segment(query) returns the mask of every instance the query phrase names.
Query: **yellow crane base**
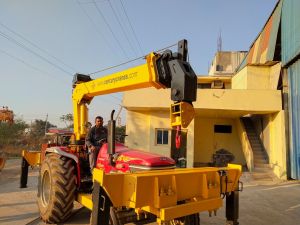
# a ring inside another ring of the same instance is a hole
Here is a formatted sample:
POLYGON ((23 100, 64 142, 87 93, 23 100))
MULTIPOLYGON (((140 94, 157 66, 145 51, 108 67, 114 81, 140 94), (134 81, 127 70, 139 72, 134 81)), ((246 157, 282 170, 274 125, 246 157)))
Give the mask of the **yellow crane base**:
MULTIPOLYGON (((232 164, 229 164, 228 167, 216 168, 212 167, 183 169, 178 169, 154 171, 129 173, 113 173, 107 174, 102 170, 94 169, 93 176, 93 181, 97 183, 104 190, 110 201, 113 207, 126 207, 135 209, 136 213, 143 212, 148 212, 157 216, 157 222, 164 223, 177 218, 205 211, 214 212, 221 208, 223 203, 222 196, 228 195, 234 192, 238 189, 240 174, 241 176, 241 166, 232 164)), ((78 194, 77 201, 89 209, 93 211, 95 207, 93 203, 95 204, 91 194, 78 194)), ((100 195, 99 198, 104 197, 100 195)))

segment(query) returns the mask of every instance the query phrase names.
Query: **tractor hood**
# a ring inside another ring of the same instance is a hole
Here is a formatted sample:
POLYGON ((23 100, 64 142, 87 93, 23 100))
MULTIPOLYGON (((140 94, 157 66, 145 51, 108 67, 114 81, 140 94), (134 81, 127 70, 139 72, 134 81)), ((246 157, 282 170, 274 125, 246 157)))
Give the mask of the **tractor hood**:
POLYGON ((170 168, 175 167, 175 162, 173 159, 157 154, 135 149, 129 149, 126 151, 122 151, 118 153, 117 161, 129 164, 129 165, 133 170, 133 168, 140 169, 162 169, 167 167, 170 168))
MULTIPOLYGON (((116 167, 128 167, 132 170, 147 170, 160 169, 175 168, 175 161, 171 158, 167 157, 154 153, 144 151, 135 149, 131 149, 124 145, 119 143, 116 143, 116 148, 115 146, 116 153, 114 156, 114 160, 116 164, 116 167)), ((108 156, 107 151, 107 144, 104 144, 101 149, 99 155, 100 153, 100 157, 105 158, 109 157, 108 156)))

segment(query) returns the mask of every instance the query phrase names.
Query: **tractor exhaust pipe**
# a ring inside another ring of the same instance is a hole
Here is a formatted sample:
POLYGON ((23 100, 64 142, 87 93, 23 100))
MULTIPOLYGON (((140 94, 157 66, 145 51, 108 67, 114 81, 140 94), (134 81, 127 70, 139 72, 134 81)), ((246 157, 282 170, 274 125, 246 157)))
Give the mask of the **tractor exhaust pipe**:
POLYGON ((108 135, 107 139, 108 145, 109 163, 112 167, 114 165, 113 158, 114 153, 115 155, 115 132, 116 122, 113 118, 113 116, 115 112, 115 110, 112 110, 111 114, 111 118, 108 122, 108 135))

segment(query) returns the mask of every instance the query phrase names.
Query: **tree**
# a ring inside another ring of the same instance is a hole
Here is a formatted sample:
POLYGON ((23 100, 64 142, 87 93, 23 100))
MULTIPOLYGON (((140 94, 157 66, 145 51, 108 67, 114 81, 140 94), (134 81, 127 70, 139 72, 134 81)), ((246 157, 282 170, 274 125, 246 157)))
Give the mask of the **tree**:
POLYGON ((36 119, 32 124, 31 127, 30 135, 35 138, 38 139, 44 136, 45 134, 45 129, 46 131, 50 128, 53 127, 57 127, 57 126, 43 120, 36 119))
POLYGON ((35 119, 35 120, 31 125, 28 133, 25 139, 26 144, 31 148, 34 149, 40 149, 40 145, 45 141, 43 139, 45 135, 45 131, 52 127, 56 127, 56 125, 54 125, 49 122, 43 120, 35 119))
POLYGON ((63 115, 60 117, 60 121, 64 122, 66 126, 66 128, 72 128, 73 126, 73 115, 71 113, 67 113, 69 114, 63 115))
POLYGON ((16 119, 13 124, 11 124, 4 122, 0 122, 0 145, 9 145, 17 143, 18 140, 22 139, 24 132, 25 128, 29 127, 28 126, 24 121, 20 119, 16 119))
POLYGON ((116 129, 116 138, 119 142, 124 143, 125 141, 126 130, 126 126, 117 126, 116 129))

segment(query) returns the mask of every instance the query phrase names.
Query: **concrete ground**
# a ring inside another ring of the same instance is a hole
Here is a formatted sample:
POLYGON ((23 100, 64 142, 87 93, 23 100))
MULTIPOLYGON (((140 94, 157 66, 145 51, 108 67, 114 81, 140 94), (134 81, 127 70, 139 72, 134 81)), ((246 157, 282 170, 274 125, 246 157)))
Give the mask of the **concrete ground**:
MULTIPOLYGON (((241 225, 292 225, 299 224, 300 218, 300 181, 281 182, 274 180, 261 181, 257 182, 251 179, 251 175, 245 172, 241 180, 244 182, 244 191, 240 193, 240 212, 239 221, 241 225)), ((20 167, 21 163, 20 159, 12 159, 7 161, 5 167, 0 174, 0 224, 3 225, 45 224, 38 219, 38 210, 36 202, 38 169, 29 170, 28 188, 24 189, 19 188, 20 167)), ((76 204, 73 217, 64 224, 89 224, 89 211, 76 204)), ((225 224, 225 220, 224 209, 221 209, 217 212, 217 216, 209 217, 207 212, 201 213, 201 225, 218 225, 225 224)))

